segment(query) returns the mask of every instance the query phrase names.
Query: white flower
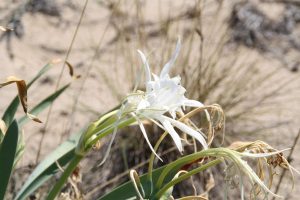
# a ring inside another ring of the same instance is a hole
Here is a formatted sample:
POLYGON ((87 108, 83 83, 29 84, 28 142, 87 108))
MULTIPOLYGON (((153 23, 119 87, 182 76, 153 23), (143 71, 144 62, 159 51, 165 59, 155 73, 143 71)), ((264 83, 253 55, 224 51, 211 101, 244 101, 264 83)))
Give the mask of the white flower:
POLYGON ((202 134, 183 123, 176 120, 176 112, 181 112, 186 106, 191 107, 202 107, 203 104, 195 100, 191 100, 185 97, 184 95, 186 91, 184 87, 180 83, 181 79, 179 75, 172 78, 169 76, 169 72, 175 61, 179 53, 180 47, 180 40, 178 40, 175 51, 172 56, 169 62, 165 64, 159 76, 151 73, 149 65, 145 56, 139 49, 138 52, 139 53, 145 68, 146 92, 142 93, 144 95, 133 95, 127 99, 127 106, 124 107, 136 108, 132 114, 136 119, 152 151, 155 153, 149 141, 144 127, 140 120, 145 118, 151 120, 164 130, 170 134, 180 152, 182 152, 183 148, 180 137, 173 127, 175 127, 193 137, 201 143, 204 149, 209 148, 202 134), (165 115, 167 113, 171 114, 172 118, 165 115))
POLYGON ((143 124, 140 120, 146 119, 150 120, 156 124, 161 128, 170 134, 180 152, 183 152, 183 148, 179 134, 175 131, 174 127, 175 127, 199 141, 205 150, 208 146, 202 133, 195 130, 183 123, 176 120, 176 112, 183 113, 182 108, 189 107, 202 107, 203 104, 195 100, 187 99, 184 95, 186 91, 184 87, 182 87, 180 83, 181 79, 180 76, 176 76, 170 79, 169 72, 177 57, 181 46, 179 39, 176 46, 176 49, 169 62, 165 64, 159 76, 151 73, 149 65, 145 56, 140 50, 138 50, 144 66, 145 72, 145 80, 146 91, 134 91, 134 93, 128 95, 118 112, 111 140, 103 160, 100 164, 101 165, 105 162, 109 154, 113 142, 117 132, 117 128, 124 115, 132 115, 138 123, 143 134, 152 152, 161 160, 162 160, 156 153, 149 140, 143 124), (165 115, 167 113, 171 114, 172 118, 165 115))

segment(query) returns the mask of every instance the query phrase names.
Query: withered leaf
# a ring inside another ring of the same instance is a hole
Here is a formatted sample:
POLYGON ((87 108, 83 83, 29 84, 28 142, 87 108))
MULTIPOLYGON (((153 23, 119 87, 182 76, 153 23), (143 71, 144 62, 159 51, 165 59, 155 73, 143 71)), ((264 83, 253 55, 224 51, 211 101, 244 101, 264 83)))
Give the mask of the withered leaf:
POLYGON ((80 75, 74 75, 74 67, 67 61, 65 62, 69 69, 69 73, 72 78, 74 79, 78 79, 82 76, 80 75))
POLYGON ((41 121, 35 116, 29 113, 28 114, 27 96, 27 89, 26 82, 22 79, 20 79, 14 76, 9 76, 5 82, 1 83, 0 84, 0 88, 1 88, 7 85, 11 84, 16 83, 18 90, 18 95, 24 111, 28 117, 34 121, 41 123, 41 121))

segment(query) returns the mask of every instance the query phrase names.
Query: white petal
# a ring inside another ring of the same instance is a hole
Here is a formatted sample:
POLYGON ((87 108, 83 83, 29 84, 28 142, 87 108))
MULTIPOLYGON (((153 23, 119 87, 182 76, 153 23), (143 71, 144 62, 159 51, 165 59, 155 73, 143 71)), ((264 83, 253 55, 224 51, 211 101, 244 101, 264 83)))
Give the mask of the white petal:
POLYGON ((159 127, 164 130, 166 129, 160 124, 160 123, 153 119, 141 113, 140 115, 145 118, 151 121, 159 127))
POLYGON ((98 167, 104 164, 106 161, 109 155, 112 145, 117 133, 117 129, 119 121, 118 119, 117 121, 114 128, 111 140, 110 141, 108 147, 106 151, 103 159, 99 165, 98 166, 98 167))
POLYGON ((201 134, 183 123, 178 121, 164 116, 164 118, 168 118, 171 123, 176 127, 182 131, 193 137, 199 141, 202 145, 204 149, 208 149, 208 146, 204 138, 201 134))
POLYGON ((141 100, 137 106, 137 110, 139 110, 147 108, 149 106, 149 102, 143 99, 144 100, 141 100))
POLYGON ((151 75, 150 68, 145 55, 139 50, 137 50, 140 56, 143 63, 143 65, 145 69, 146 82, 151 81, 151 75))
POLYGON ((180 85, 181 79, 182 78, 178 75, 170 79, 177 85, 180 85))
POLYGON ((184 100, 184 105, 190 107, 203 107, 204 106, 201 102, 194 100, 193 100, 188 99, 184 100))
POLYGON ((159 78, 156 74, 152 73, 152 75, 154 79, 154 81, 159 81, 159 78))
POLYGON ((117 133, 119 122, 120 124, 121 117, 123 113, 124 109, 124 105, 123 104, 117 113, 117 119, 114 124, 114 127, 111 140, 110 141, 109 145, 107 149, 103 159, 99 165, 97 166, 100 166, 104 164, 108 157, 111 149, 112 145, 117 133))
POLYGON ((178 56, 181 46, 180 38, 178 38, 178 39, 175 51, 172 56, 168 63, 165 64, 161 72, 160 77, 161 78, 166 77, 164 76, 168 75, 169 72, 175 61, 178 56))
POLYGON ((165 119, 159 118, 158 120, 160 121, 166 130, 170 135, 174 141, 175 143, 175 144, 180 152, 183 152, 183 147, 181 141, 181 140, 178 134, 174 129, 170 122, 169 121, 165 119))
POLYGON ((173 108, 173 110, 170 110, 169 112, 173 119, 177 118, 176 117, 176 112, 173 108))
POLYGON ((153 153, 154 153, 157 158, 163 162, 164 161, 160 158, 161 157, 157 155, 151 144, 149 140, 145 129, 142 123, 139 119, 134 113, 133 115, 134 117, 137 121, 139 125, 145 139, 148 144, 148 145, 153 153))

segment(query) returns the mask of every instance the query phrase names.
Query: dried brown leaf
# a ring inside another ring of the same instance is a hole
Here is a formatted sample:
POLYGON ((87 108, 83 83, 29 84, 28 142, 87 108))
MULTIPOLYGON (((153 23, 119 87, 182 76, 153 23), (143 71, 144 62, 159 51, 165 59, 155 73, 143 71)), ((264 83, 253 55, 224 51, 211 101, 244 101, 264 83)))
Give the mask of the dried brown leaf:
POLYGON ((22 79, 20 79, 14 76, 9 76, 5 82, 1 83, 0 84, 0 88, 1 88, 7 85, 11 84, 16 83, 18 90, 18 95, 24 111, 28 117, 34 121, 41 123, 41 121, 35 116, 29 113, 28 112, 27 95, 27 89, 26 82, 22 79))
POLYGON ((71 63, 70 63, 67 61, 65 61, 65 62, 68 67, 70 76, 74 79, 77 79, 81 77, 81 75, 74 75, 74 68, 71 63))

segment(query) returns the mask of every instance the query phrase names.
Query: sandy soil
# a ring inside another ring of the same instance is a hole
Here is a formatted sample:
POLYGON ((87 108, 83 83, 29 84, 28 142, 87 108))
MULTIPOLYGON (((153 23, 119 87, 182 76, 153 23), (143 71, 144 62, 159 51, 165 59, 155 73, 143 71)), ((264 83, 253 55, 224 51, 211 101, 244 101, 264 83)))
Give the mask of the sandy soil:
MULTIPOLYGON (((142 34, 137 33, 134 28, 123 34, 127 37, 116 42, 112 42, 117 35, 117 31, 109 20, 111 12, 95 1, 90 1, 88 5, 80 28, 68 60, 74 66, 76 74, 82 74, 83 78, 73 81, 72 86, 54 103, 52 113, 50 117, 41 154, 40 161, 66 137, 65 132, 75 132, 84 126, 98 115, 117 105, 120 99, 130 92, 136 76, 136 72, 140 63, 135 49, 143 49, 152 54, 152 63, 161 63, 167 59, 160 56, 163 50, 169 51, 173 46, 165 48, 166 43, 174 43, 177 35, 183 35, 188 26, 187 21, 180 22, 178 27, 174 27, 176 34, 172 33, 172 41, 164 41, 164 36, 159 36, 155 39, 147 38, 147 42, 141 42, 144 33, 160 26, 154 25, 147 26, 142 34), (92 63, 92 68, 85 82, 83 90, 79 99, 78 108, 75 115, 75 121, 70 128, 71 110, 87 70, 92 63), (93 62, 91 61, 98 42, 101 38, 103 33, 104 35, 100 53, 93 62)), ((7 53, 5 42, 0 42, 1 80, 10 75, 14 75, 29 80, 44 65, 51 60, 57 58, 64 59, 76 27, 84 1, 77 0, 72 2, 76 9, 65 6, 61 6, 62 12, 62 17, 51 17, 38 13, 34 14, 26 13, 23 18, 25 34, 22 39, 13 38, 11 47, 14 54, 14 59, 10 59, 7 53)), ((145 23, 156 22, 171 16, 176 16, 176 11, 187 10, 193 1, 173 1, 143 1, 144 13, 136 13, 135 3, 122 4, 122 8, 115 19, 110 19, 122 22, 120 27, 129 22, 135 23, 136 16, 141 14, 145 23)), ((255 139, 264 140, 279 149, 291 146, 295 137, 300 123, 299 112, 299 103, 292 101, 275 117, 283 120, 292 119, 292 124, 277 129, 271 133, 255 136, 255 139)), ((38 145, 44 124, 28 123, 24 128, 24 136, 26 143, 25 153, 18 166, 24 166, 35 162, 38 145)), ((62 64, 57 64, 39 83, 34 85, 29 91, 28 98, 30 108, 48 94, 53 91, 61 69, 62 64)), ((272 57, 246 48, 240 56, 251 55, 266 70, 270 67, 280 67, 281 63, 272 57)), ((14 85, 1 89, 0 108, 1 114, 17 91, 14 85)), ((297 199, 300 192, 300 176, 296 176, 296 185, 293 191, 289 193, 288 186, 290 179, 286 180, 280 194, 290 194, 287 199, 297 199)), ((205 30, 210 30, 213 19, 208 19, 214 9, 210 9, 211 3, 207 3, 206 17, 203 26, 205 30)), ((299 99, 299 84, 299 80, 292 84, 297 88, 290 94, 289 99, 299 99)), ((300 149, 298 144, 295 150, 293 166, 300 169, 300 160, 298 156, 300 149)), ((282 68, 282 76, 299 77, 299 74, 291 74, 289 70, 282 68)), ((71 80, 65 70, 61 85, 71 80)), ((288 56, 293 60, 299 57, 299 53, 292 52, 288 56)), ((39 116, 42 121, 46 121, 47 111, 39 116)), ((230 10, 226 3, 222 11, 230 10)), ((22 115, 21 109, 17 116, 22 115)), ((277 12, 282 12, 280 7, 277 12)), ((64 0, 58 3, 63 4, 64 0)), ((240 139, 245 139, 242 135, 240 139)), ((209 41, 213 43, 218 41, 209 41)))

